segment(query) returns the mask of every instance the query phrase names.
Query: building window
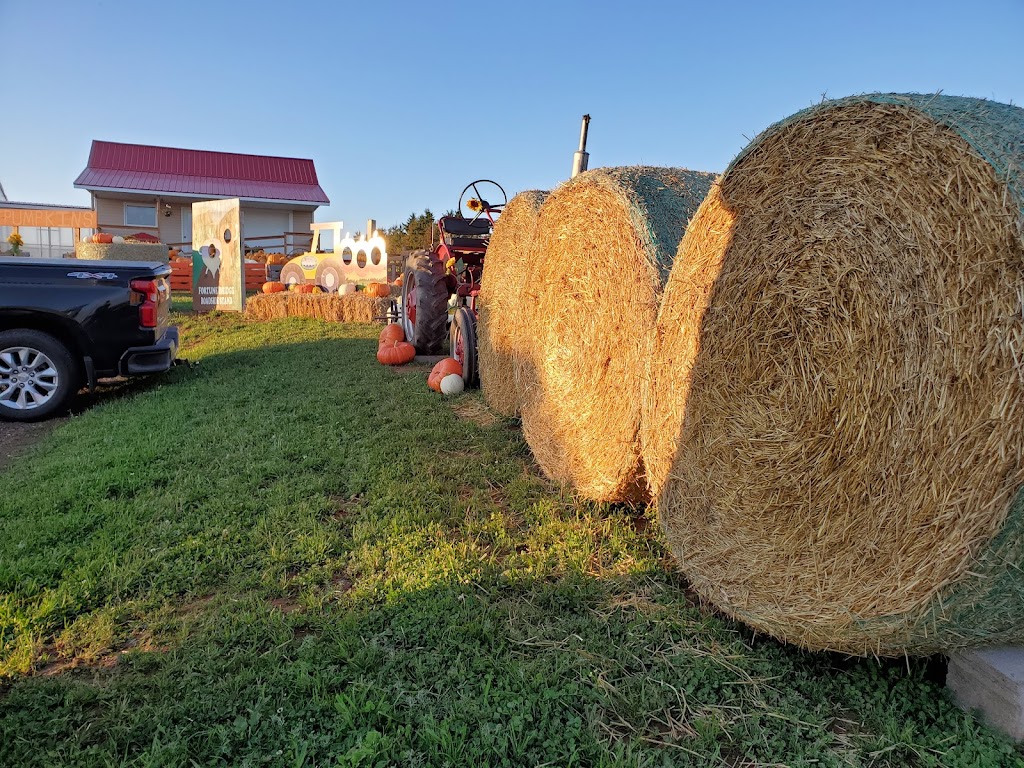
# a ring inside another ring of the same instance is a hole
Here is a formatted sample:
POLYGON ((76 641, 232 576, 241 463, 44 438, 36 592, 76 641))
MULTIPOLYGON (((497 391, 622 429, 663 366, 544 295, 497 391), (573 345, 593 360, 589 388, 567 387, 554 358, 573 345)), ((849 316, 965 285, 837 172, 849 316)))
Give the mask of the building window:
POLYGON ((24 241, 21 253, 26 256, 49 258, 60 258, 74 254, 73 230, 69 228, 47 227, 21 227, 20 232, 24 241))
POLYGON ((139 205, 125 204, 125 225, 150 228, 156 228, 157 224, 157 214, 155 205, 139 205))

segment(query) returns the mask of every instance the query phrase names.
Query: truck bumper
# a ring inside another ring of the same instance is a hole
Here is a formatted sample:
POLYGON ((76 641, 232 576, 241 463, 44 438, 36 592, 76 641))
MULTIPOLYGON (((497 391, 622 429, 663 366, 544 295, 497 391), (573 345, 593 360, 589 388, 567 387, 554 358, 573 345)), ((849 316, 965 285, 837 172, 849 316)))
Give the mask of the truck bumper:
POLYGON ((151 346, 129 348, 121 357, 119 367, 120 373, 124 376, 164 372, 172 366, 179 347, 179 333, 177 327, 169 326, 158 342, 151 346))

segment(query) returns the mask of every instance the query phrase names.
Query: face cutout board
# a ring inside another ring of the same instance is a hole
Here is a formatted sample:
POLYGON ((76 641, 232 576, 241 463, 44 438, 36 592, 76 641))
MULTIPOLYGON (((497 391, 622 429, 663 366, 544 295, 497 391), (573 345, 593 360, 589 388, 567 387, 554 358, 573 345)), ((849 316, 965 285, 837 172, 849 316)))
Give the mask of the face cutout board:
POLYGON ((193 203, 192 208, 193 289, 193 309, 199 312, 218 310, 227 311, 243 311, 245 302, 244 265, 242 251, 242 240, 239 198, 193 203))

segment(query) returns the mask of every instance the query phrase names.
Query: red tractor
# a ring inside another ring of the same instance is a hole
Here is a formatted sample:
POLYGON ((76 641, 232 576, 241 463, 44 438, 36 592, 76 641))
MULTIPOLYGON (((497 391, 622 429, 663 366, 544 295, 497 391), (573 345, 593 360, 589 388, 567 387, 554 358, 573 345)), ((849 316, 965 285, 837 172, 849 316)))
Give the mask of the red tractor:
POLYGON ((404 268, 401 304, 398 314, 406 339, 414 345, 418 354, 440 354, 447 329, 450 341, 450 355, 462 363, 465 386, 475 386, 479 380, 476 359, 476 303, 480 290, 484 258, 494 224, 507 202, 507 195, 497 182, 481 179, 467 185, 460 196, 456 215, 442 216, 437 222, 440 238, 434 249, 416 251, 408 257, 404 268))

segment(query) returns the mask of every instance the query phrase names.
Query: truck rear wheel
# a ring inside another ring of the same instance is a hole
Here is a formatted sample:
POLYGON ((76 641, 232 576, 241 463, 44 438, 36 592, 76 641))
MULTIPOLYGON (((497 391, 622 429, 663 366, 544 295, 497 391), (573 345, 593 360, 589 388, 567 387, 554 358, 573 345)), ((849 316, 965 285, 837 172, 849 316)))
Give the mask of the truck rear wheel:
POLYGON ((44 419, 66 406, 70 398, 79 388, 80 378, 75 360, 65 345, 53 336, 39 331, 26 329, 15 329, 0 332, 0 418, 13 421, 28 421, 44 419))
POLYGON ((418 354, 428 355, 440 353, 445 338, 448 294, 443 265, 429 252, 421 250, 412 253, 407 259, 403 275, 401 321, 406 340, 414 345, 418 354))

